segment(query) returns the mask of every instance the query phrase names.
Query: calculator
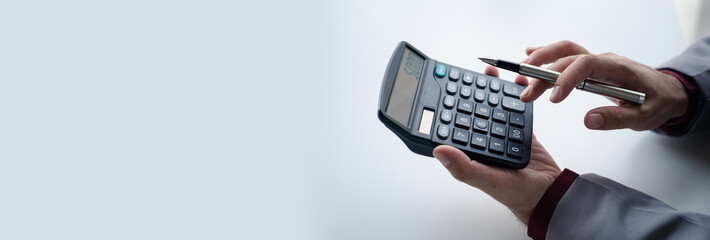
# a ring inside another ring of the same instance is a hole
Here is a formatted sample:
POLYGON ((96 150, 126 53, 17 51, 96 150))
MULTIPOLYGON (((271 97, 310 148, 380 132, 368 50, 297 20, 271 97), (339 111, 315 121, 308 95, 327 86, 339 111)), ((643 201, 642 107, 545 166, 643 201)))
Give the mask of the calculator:
POLYGON ((533 103, 525 103, 519 100, 519 95, 525 87, 511 82, 441 62, 428 57, 408 43, 403 41, 398 45, 391 57, 384 75, 379 98, 378 117, 383 124, 398 136, 410 150, 418 154, 432 157, 433 148, 439 145, 450 145, 461 150, 472 159, 487 164, 506 168, 519 169, 526 167, 529 162, 531 151, 533 119, 533 103))

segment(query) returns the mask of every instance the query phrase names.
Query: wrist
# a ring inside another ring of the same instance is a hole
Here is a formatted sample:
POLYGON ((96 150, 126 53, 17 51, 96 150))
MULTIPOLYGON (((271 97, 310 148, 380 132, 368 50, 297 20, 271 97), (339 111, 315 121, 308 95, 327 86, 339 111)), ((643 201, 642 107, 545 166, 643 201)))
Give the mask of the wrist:
POLYGON ((506 205, 518 219, 525 224, 529 224, 532 215, 540 201, 542 201, 543 197, 550 187, 560 175, 563 172, 555 168, 555 171, 551 171, 544 175, 545 176, 534 180, 529 180, 532 182, 537 182, 537 184, 530 185, 522 192, 518 192, 519 196, 525 196, 512 204, 506 205))
POLYGON ((662 70, 661 73, 664 79, 664 81, 668 83, 670 88, 668 93, 669 99, 669 105, 673 110, 672 115, 667 120, 684 116, 688 112, 689 98, 687 90, 684 85, 679 78, 669 71, 662 70))

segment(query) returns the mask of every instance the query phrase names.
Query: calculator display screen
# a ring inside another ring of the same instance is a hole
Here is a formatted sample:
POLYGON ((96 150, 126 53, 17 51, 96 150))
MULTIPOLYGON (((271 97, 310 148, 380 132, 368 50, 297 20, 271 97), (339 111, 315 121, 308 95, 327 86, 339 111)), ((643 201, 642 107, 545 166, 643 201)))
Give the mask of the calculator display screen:
POLYGON ((386 113, 405 126, 408 126, 410 116, 416 92, 424 61, 424 59, 416 53, 407 48, 405 48, 400 66, 395 79, 394 84, 386 111, 386 113))

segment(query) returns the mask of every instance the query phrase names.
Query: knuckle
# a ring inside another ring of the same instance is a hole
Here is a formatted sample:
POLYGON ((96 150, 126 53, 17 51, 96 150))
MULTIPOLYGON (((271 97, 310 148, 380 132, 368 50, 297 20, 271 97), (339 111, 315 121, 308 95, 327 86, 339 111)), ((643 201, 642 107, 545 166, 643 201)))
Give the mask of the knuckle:
POLYGON ((607 117, 607 119, 606 121, 610 123, 610 125, 616 126, 617 125, 622 122, 625 118, 625 115, 623 111, 622 111, 618 108, 611 108, 607 117))
POLYGON ((464 182, 468 180, 469 178, 469 174, 465 171, 459 168, 451 168, 450 171, 451 175, 456 179, 462 182, 464 182))
POLYGON ((586 65, 589 64, 595 64, 598 60, 598 56, 591 54, 583 54, 585 55, 581 55, 578 59, 582 63, 586 65))
POLYGON ((575 47, 576 45, 575 43, 569 40, 561 40, 560 42, 559 40, 559 44, 564 47, 569 48, 575 47))

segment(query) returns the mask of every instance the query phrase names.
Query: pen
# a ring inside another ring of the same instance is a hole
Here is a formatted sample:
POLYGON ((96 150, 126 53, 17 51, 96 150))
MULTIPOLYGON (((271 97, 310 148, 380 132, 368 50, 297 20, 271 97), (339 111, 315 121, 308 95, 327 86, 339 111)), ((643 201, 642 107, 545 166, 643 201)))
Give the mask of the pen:
MULTIPOLYGON (((587 79, 575 87, 578 89, 594 93, 605 96, 614 98, 641 105, 645 100, 645 95, 646 94, 602 83, 587 79)), ((560 73, 547 69, 523 63, 518 64, 513 62, 497 59, 481 58, 479 57, 480 60, 493 66, 515 72, 525 76, 541 79, 551 83, 555 83, 560 73)))

